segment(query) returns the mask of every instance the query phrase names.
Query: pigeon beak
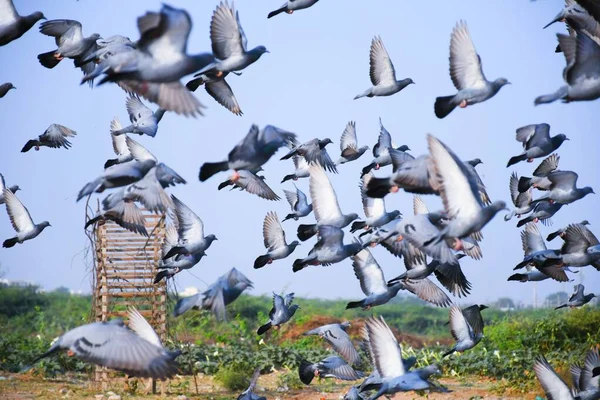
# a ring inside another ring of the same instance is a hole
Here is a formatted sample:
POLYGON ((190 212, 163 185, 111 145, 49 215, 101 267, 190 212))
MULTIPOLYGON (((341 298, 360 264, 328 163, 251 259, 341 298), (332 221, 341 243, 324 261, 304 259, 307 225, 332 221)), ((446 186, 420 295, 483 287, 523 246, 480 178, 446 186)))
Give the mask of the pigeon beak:
POLYGON ((17 89, 17 87, 13 86, 12 85, 11 89, 17 89))
POLYGON ((557 22, 565 20, 564 19, 564 11, 561 11, 552 21, 545 26, 544 27, 543 29, 545 29, 553 24, 557 22))

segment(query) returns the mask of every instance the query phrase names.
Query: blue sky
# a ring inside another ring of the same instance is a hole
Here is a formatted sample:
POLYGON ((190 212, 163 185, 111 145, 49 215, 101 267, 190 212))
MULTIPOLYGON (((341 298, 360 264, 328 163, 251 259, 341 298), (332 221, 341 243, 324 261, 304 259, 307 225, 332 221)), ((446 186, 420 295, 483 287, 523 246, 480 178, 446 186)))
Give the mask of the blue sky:
MULTIPOLYGON (((594 162, 599 147, 597 102, 533 106, 534 97, 557 89, 562 83, 563 55, 554 53, 557 32, 564 32, 564 24, 541 29, 563 6, 563 1, 438 1, 425 8, 421 2, 387 0, 345 2, 322 0, 310 9, 266 19, 268 12, 279 7, 282 0, 237 0, 236 5, 251 48, 262 43, 271 51, 240 75, 228 78, 245 115, 240 118, 223 109, 201 89, 195 94, 207 107, 204 118, 190 119, 166 113, 156 138, 145 137, 138 139, 161 160, 185 177, 189 183, 171 190, 203 219, 207 233, 214 233, 219 239, 192 273, 184 272, 177 276, 177 287, 197 286, 200 290, 234 265, 254 281, 256 294, 287 290, 303 296, 358 299, 363 297, 348 260, 330 267, 313 267, 294 274, 290 263, 309 252, 312 242, 305 243, 287 260, 276 262, 259 271, 251 268, 255 257, 265 252, 262 243, 262 221, 267 211, 275 210, 282 219, 289 210, 286 201, 269 202, 242 192, 216 191, 223 173, 201 184, 196 177, 202 162, 221 160, 253 124, 271 124, 298 134, 301 140, 329 137, 335 142, 327 148, 335 159, 339 154, 339 138, 347 122, 355 119, 360 143, 373 146, 379 133, 379 116, 397 144, 408 144, 415 156, 427 152, 425 133, 432 133, 445 142, 463 159, 481 158, 484 164, 477 167, 492 199, 509 201, 508 182, 511 171, 529 175, 538 163, 505 167, 507 160, 522 150, 514 138, 515 128, 532 123, 549 122, 553 134, 564 133, 572 139, 560 148, 561 169, 578 171, 581 186, 591 185, 600 191, 600 173, 594 162), (434 97, 456 92, 448 75, 448 49, 451 29, 459 19, 466 19, 488 80, 503 76, 513 83, 488 102, 456 111, 442 121, 433 114, 434 97), (352 100, 369 86, 369 47, 372 36, 380 34, 395 65, 398 78, 411 77, 416 83, 393 97, 352 100)), ((104 161, 113 156, 108 126, 114 115, 126 122, 125 95, 117 86, 106 85, 92 89, 78 84, 82 73, 65 60, 52 71, 41 67, 35 56, 55 48, 53 39, 39 34, 37 25, 20 39, 0 49, 0 82, 10 81, 19 88, 0 100, 0 169, 9 184, 18 183, 23 190, 17 193, 37 223, 47 219, 52 225, 36 239, 0 252, 0 263, 7 279, 32 281, 50 289, 60 286, 86 291, 90 289, 89 263, 83 258, 88 239, 84 234, 84 202, 75 203, 76 194, 84 184, 101 173, 104 161), (52 123, 60 123, 77 131, 71 150, 42 148, 40 152, 19 153, 26 141, 41 134, 52 123)), ((487 302, 506 295, 525 302, 532 302, 532 285, 505 281, 515 264, 523 258, 516 220, 506 222, 499 216, 484 229, 483 260, 463 260, 462 265, 473 286, 472 295, 460 303, 487 302)), ((118 33, 137 40, 136 18, 149 10, 159 10, 160 1, 14 1, 21 15, 40 10, 50 19, 67 18, 82 21, 85 36, 97 32, 107 37, 118 33)), ((360 169, 371 160, 367 154, 357 162, 340 167, 340 174, 331 177, 343 211, 362 213, 358 184, 360 169)), ((187 9, 195 22, 187 49, 191 53, 209 51, 208 25, 217 1, 172 1, 171 5, 187 9)), ((562 209, 554 219, 554 229, 587 218, 599 235, 598 197, 592 195, 562 209)), ((292 171, 292 163, 279 161, 280 153, 265 166, 267 182, 279 193, 294 186, 278 184, 283 176, 292 171)), ((403 263, 379 247, 373 252, 389 279, 403 271, 403 263)), ((412 196, 402 193, 387 197, 387 208, 411 214, 412 196)), ((572 291, 572 285, 549 281, 538 283, 539 298, 558 290, 572 291)), ((589 267, 583 270, 583 281, 590 290, 600 292, 600 273, 589 267)), ((4 210, 0 210, 0 239, 12 237, 14 233, 4 210)), ((297 223, 285 221, 288 240, 294 239, 297 223)), ((425 197, 431 210, 441 206, 439 198, 425 197)), ((300 180, 297 185, 308 193, 308 180, 300 180)), ((386 176, 392 171, 383 168, 377 175, 386 176)), ((552 230, 539 225, 544 235, 552 230)))

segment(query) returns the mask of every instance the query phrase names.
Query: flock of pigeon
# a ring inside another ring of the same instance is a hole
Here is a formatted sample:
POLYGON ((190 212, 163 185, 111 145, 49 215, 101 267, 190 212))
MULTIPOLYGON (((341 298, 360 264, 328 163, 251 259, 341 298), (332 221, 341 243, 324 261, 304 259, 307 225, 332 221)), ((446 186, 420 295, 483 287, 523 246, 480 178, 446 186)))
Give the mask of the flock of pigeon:
MULTIPOLYGON (((283 177, 282 182, 293 181, 295 190, 283 190, 291 211, 281 222, 275 212, 266 213, 263 226, 265 253, 256 257, 254 269, 261 269, 276 261, 289 258, 302 241, 318 238, 309 252, 291 263, 294 273, 313 266, 328 266, 350 258, 365 298, 347 303, 347 307, 366 310, 387 303, 403 289, 436 306, 450 307, 449 325, 456 343, 443 356, 472 349, 484 337, 483 304, 460 309, 434 281, 433 277, 456 298, 468 296, 472 286, 458 264, 462 257, 482 259, 482 230, 500 211, 510 211, 503 219, 519 218, 524 257, 515 269, 527 268, 509 277, 509 281, 529 282, 550 279, 567 283, 570 268, 592 266, 600 271, 600 243, 583 220, 548 235, 548 242, 559 236, 564 242, 560 249, 549 249, 535 223, 547 221, 562 208, 594 192, 590 187, 578 188, 576 172, 560 170, 557 150, 568 137, 562 135, 550 136, 549 124, 534 124, 517 129, 516 138, 523 146, 522 153, 511 158, 507 166, 546 157, 529 177, 510 176, 510 195, 515 208, 511 212, 503 201, 491 201, 475 168, 482 160, 462 160, 453 150, 433 135, 427 135, 428 153, 413 157, 407 145, 396 147, 380 119, 380 135, 372 151, 372 160, 363 168, 359 184, 365 218, 341 210, 328 173, 337 173, 346 163, 358 161, 370 147, 358 145, 355 123, 349 121, 340 139, 340 158, 334 162, 326 147, 333 142, 328 138, 299 142, 296 134, 270 125, 260 128, 255 124, 222 161, 203 163, 198 176, 201 183, 222 172, 233 171, 218 187, 242 190, 267 200, 281 200, 259 173, 280 148, 289 149, 281 160, 293 159, 294 172, 283 177), (369 248, 380 245, 403 261, 407 271, 387 281, 369 248), (413 216, 387 210, 384 197, 402 190, 413 195, 413 216), (304 219, 312 213, 317 223, 299 224, 296 234, 299 240, 288 242, 282 221, 304 219), (440 196, 444 210, 429 211, 424 195, 440 196), (307 177, 310 197, 296 187, 295 182, 307 177), (392 175, 378 178, 372 172, 391 165, 392 175), (344 242, 346 227, 359 236, 344 242), (543 193, 534 198, 534 189, 543 193)), ((206 232, 198 214, 165 189, 187 181, 129 135, 155 136, 165 112, 191 116, 202 115, 202 105, 191 93, 201 86, 231 113, 242 115, 241 108, 225 78, 231 73, 239 75, 268 51, 263 45, 249 50, 238 11, 225 0, 215 8, 210 24, 211 52, 191 56, 185 52, 193 21, 187 11, 164 4, 159 12, 148 12, 137 19, 140 38, 135 42, 122 36, 83 35, 80 21, 52 20, 41 23, 40 32, 55 39, 56 49, 37 56, 42 66, 53 69, 66 57, 85 73, 81 83, 115 83, 129 94, 125 104, 131 123, 123 128, 118 118, 112 119, 110 132, 116 157, 107 161, 97 177, 81 189, 76 201, 110 190, 102 200, 102 211, 87 221, 85 228, 110 220, 135 233, 148 237, 140 205, 151 211, 169 216, 156 284, 198 264, 217 238, 206 232), (153 112, 140 97, 160 106, 153 112), (195 77, 184 86, 180 79, 192 73, 195 77)), ((133 307, 129 311, 129 328, 121 320, 84 325, 63 334, 41 358, 63 349, 83 360, 142 377, 168 378, 177 372, 176 353, 166 350, 148 323, 133 307)), ((553 94, 537 97, 535 105, 560 99, 566 102, 600 98, 600 3, 596 0, 570 0, 554 21, 566 21, 570 35, 558 34, 559 47, 568 62, 563 75, 566 84, 553 94)), ((441 371, 435 365, 414 369, 416 359, 401 359, 401 347, 383 317, 366 319, 362 331, 362 346, 372 362, 373 372, 345 395, 347 399, 376 398, 405 390, 442 389, 428 379, 441 371)), ((436 98, 434 109, 437 118, 444 118, 457 107, 463 108, 488 100, 509 82, 505 79, 486 80, 466 23, 460 20, 450 35, 450 76, 458 93, 436 98)), ((366 375, 355 369, 361 356, 346 331, 348 323, 326 325, 305 333, 324 338, 338 354, 316 362, 300 361, 299 376, 306 385, 315 377, 355 381, 366 375)), ((574 387, 572 392, 542 356, 533 367, 549 399, 599 399, 600 358, 596 349, 589 351, 583 367, 573 366, 574 387)), ((253 282, 234 268, 203 292, 179 300, 175 308, 176 317, 193 308, 208 309, 220 320, 226 320, 226 306, 236 300, 253 282)), ((411 78, 397 80, 394 66, 380 37, 372 39, 370 54, 371 87, 355 97, 391 96, 414 83, 411 78)), ((46 221, 36 224, 15 194, 19 186, 6 186, 1 174, 0 204, 4 204, 17 235, 4 241, 5 249, 37 237, 50 224, 46 221)), ((11 0, 0 0, 0 47, 24 35, 44 14, 19 16, 11 0)), ((294 301, 294 293, 273 294, 273 307, 257 334, 262 335, 287 323, 300 308, 294 301)), ((42 135, 25 143, 22 152, 43 147, 68 149, 77 132, 54 123, 42 135)), ((289 0, 267 18, 313 6, 319 0, 289 0)), ((574 293, 564 307, 579 307, 590 301, 595 294, 584 294, 584 287, 576 284, 574 293)), ((259 399, 252 391, 258 378, 258 371, 241 399, 259 399)), ((0 98, 16 87, 8 83, 0 85, 0 98)))

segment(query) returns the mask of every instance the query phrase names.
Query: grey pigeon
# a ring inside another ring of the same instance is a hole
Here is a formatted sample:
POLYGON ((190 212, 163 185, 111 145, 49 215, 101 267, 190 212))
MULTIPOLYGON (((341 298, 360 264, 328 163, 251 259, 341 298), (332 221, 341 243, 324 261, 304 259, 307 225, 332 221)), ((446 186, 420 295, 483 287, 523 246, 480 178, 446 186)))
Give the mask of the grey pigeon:
MULTIPOLYGON (((563 227, 549 234, 548 235, 546 239, 547 241, 551 241, 558 237, 564 238, 566 231, 567 227, 563 227)), ((584 220, 579 223, 582 225, 590 225, 589 221, 588 220, 584 220)))
POLYGON ((304 384, 309 385, 312 381, 314 377, 325 378, 334 378, 347 381, 353 381, 364 377, 364 373, 354 370, 343 358, 336 356, 329 356, 324 359, 315 363, 311 363, 306 360, 301 360, 298 370, 300 379, 304 384))
POLYGON ((85 230, 90 226, 100 222, 109 221, 113 221, 123 228, 130 231, 147 237, 148 233, 145 227, 145 218, 140 208, 131 200, 118 201, 113 207, 110 207, 101 211, 87 221, 84 227, 85 230))
POLYGON ((600 243, 596 237, 585 225, 579 224, 572 224, 567 227, 564 237, 564 243, 561 249, 562 259, 564 265, 572 267, 584 267, 590 265, 600 271, 600 243))
POLYGON ((444 357, 455 352, 463 352, 476 346, 484 336, 483 332, 484 324, 481 314, 481 310, 487 308, 486 306, 475 306, 466 312, 457 306, 450 307, 450 327, 451 333, 456 343, 451 349, 443 354, 444 357))
POLYGON ((354 121, 349 121, 340 139, 340 148, 341 154, 339 159, 334 163, 338 165, 354 161, 361 157, 366 151, 370 147, 366 146, 358 147, 358 143, 356 131, 356 126, 354 121))
POLYGON ((295 173, 287 175, 282 179, 281 184, 289 180, 293 180, 296 181, 301 178, 306 178, 310 176, 309 171, 309 165, 304 157, 295 154, 292 158, 295 168, 295 173))
POLYGON ((570 171, 556 171, 549 174, 546 178, 551 182, 546 193, 538 198, 532 201, 533 204, 540 202, 547 201, 552 204, 556 203, 563 204, 569 204, 581 199, 589 194, 595 194, 592 188, 588 186, 581 188, 577 188, 578 173, 570 171))
POLYGON ((297 220, 310 214, 313 208, 312 204, 308 204, 307 196, 299 189, 295 185, 295 191, 284 190, 284 192, 286 199, 290 205, 292 212, 285 217, 282 222, 291 219, 297 220))
POLYGON ((292 304, 294 297, 294 293, 289 293, 283 297, 274 293, 273 294, 273 306, 269 313, 269 321, 258 328, 257 333, 259 335, 266 333, 271 327, 275 327, 276 330, 283 324, 289 321, 300 307, 296 304, 292 304))
POLYGON ((566 307, 573 308, 580 307, 590 302, 596 295, 593 293, 589 293, 584 295, 584 287, 581 283, 574 286, 574 293, 570 297, 566 303, 559 306, 555 308, 555 310, 566 307))
POLYGON ((40 31, 43 35, 54 37, 58 49, 45 53, 39 54, 38 57, 40 64, 47 68, 52 69, 65 58, 73 59, 76 67, 80 67, 85 74, 91 73, 95 68, 95 64, 82 64, 84 60, 97 50, 97 46, 96 42, 101 36, 97 32, 88 37, 83 37, 82 27, 81 23, 74 20, 62 19, 46 21, 40 25, 40 31))
POLYGON ((373 86, 354 98, 381 96, 390 96, 400 91, 409 85, 414 83, 412 79, 408 78, 400 80, 396 80, 395 68, 386 49, 380 36, 375 36, 372 40, 370 50, 370 79, 373 86))
POLYGON ((2 98, 12 89, 16 89, 16 88, 11 82, 7 83, 0 84, 0 98, 2 98))
POLYGON ((485 205, 491 204, 491 201, 488 194, 487 195, 486 187, 481 178, 475 167, 478 165, 484 163, 478 158, 475 159, 466 161, 465 160, 464 164, 466 168, 471 174, 475 178, 482 203, 485 205))
POLYGON ((391 165, 393 162, 393 157, 403 155, 405 151, 410 150, 408 146, 404 145, 397 148, 393 147, 391 135, 384 127, 380 117, 380 132, 377 143, 373 149, 373 154, 374 158, 371 163, 363 168, 362 175, 365 175, 373 169, 378 170, 384 166, 391 165))
POLYGON ((551 204, 548 202, 541 202, 534 205, 532 212, 526 217, 522 219, 517 223, 517 227, 520 227, 530 222, 536 222, 540 221, 547 226, 553 224, 551 218, 562 208, 563 204, 557 203, 551 204))
POLYGON ((304 336, 317 335, 326 340, 333 348, 339 354, 351 365, 357 365, 360 361, 360 356, 355 347, 350 337, 346 331, 350 325, 349 321, 340 324, 338 323, 324 325, 303 333, 304 336))
POLYGON ((431 239, 426 245, 444 240, 453 241, 454 250, 461 250, 463 246, 461 239, 470 235, 475 239, 480 240, 480 230, 501 210, 506 209, 506 204, 502 201, 497 201, 488 206, 483 205, 476 180, 473 175, 469 173, 464 164, 447 146, 431 135, 428 135, 428 142, 437 181, 446 212, 450 220, 440 233, 437 238, 431 239))
POLYGON ((133 51, 136 49, 135 44, 127 37, 119 35, 114 35, 107 38, 99 38, 96 42, 96 51, 90 54, 81 61, 81 64, 85 64, 93 62, 99 64, 103 61, 120 53, 124 52, 133 51))
MULTIPOLYGON (((263 176, 258 176, 253 172, 246 170, 236 170, 229 178, 228 183, 257 196, 264 199, 274 201, 280 200, 280 198, 266 183, 263 176)), ((222 186, 218 187, 222 189, 222 186)))
POLYGON ((413 280, 409 279, 387 283, 379 265, 368 249, 363 249, 352 257, 353 261, 353 268, 356 276, 359 280, 361 288, 366 297, 359 301, 354 301, 347 304, 346 309, 357 308, 368 310, 372 307, 385 304, 397 295, 400 290, 407 290, 423 300, 439 306, 446 306, 451 303, 447 296, 432 282, 428 279, 413 280))
POLYGON ((222 276, 204 292, 180 299, 177 303, 174 310, 174 315, 178 316, 193 308, 209 310, 215 315, 218 320, 226 320, 226 306, 234 302, 246 289, 254 287, 252 282, 243 274, 235 268, 233 268, 222 276))
POLYGON ((364 399, 363 395, 359 392, 359 387, 355 386, 351 386, 345 394, 342 400, 364 400, 364 399))
MULTIPOLYGON (((158 268, 160 270, 156 275, 154 279, 155 284, 166 278, 172 278, 181 271, 190 269, 200 262, 200 260, 207 254, 203 251, 192 252, 194 253, 176 255, 160 261, 158 268)), ((162 246, 161 256, 165 256, 170 252, 172 248, 178 245, 178 231, 176 227, 178 224, 174 223, 167 226, 164 240, 162 246)))
POLYGON ((585 358, 583 367, 576 365, 571 366, 570 371, 573 382, 574 393, 575 391, 581 400, 589 400, 598 399, 600 396, 600 378, 597 377, 600 375, 600 355, 596 346, 588 351, 585 358))
MULTIPOLYGON (((122 129, 122 125, 116 116, 111 122, 111 138, 114 152, 117 158, 106 160, 104 167, 105 169, 113 165, 117 164, 121 164, 133 160, 133 157, 129 149, 127 144, 128 140, 133 140, 124 135, 116 135, 112 132, 122 129)), ((138 143, 136 142, 138 146, 143 147, 138 143)))
POLYGON ((595 0, 576 0, 577 4, 578 4, 586 10, 596 21, 600 23, 600 4, 595 0))
POLYGON ((364 339, 368 342, 373 360, 374 368, 379 373, 381 380, 375 383, 364 385, 360 391, 377 390, 375 394, 368 399, 374 400, 383 395, 392 395, 401 391, 424 390, 429 388, 431 384, 427 379, 434 374, 440 374, 439 368, 435 365, 431 365, 423 369, 408 372, 405 368, 402 358, 401 347, 390 328, 382 317, 376 318, 371 317, 366 321, 363 333, 364 339))
POLYGON ((183 76, 196 72, 214 61, 214 55, 207 53, 192 55, 187 54, 187 44, 193 21, 187 11, 163 4, 160 12, 148 12, 137 20, 140 37, 134 48, 119 45, 117 53, 101 61, 93 72, 83 77, 82 84, 102 74, 106 76, 98 83, 116 82, 127 92, 137 94, 158 105, 163 109, 187 116, 194 116, 201 113, 202 105, 180 81, 183 76))
MULTIPOLYGON (((552 279, 547 274, 543 273, 535 267, 527 264, 525 271, 520 273, 516 273, 510 276, 506 281, 518 281, 523 283, 528 282, 537 282, 549 279, 552 279)), ((566 267, 563 267, 559 269, 565 272, 576 272, 572 271, 566 267)))
POLYGON ((13 194, 17 192, 20 188, 18 185, 6 186, 5 180, 3 175, 1 173, 0 176, 0 204, 5 204, 5 200, 3 192, 6 189, 13 193, 13 194))
POLYGON ((544 26, 544 29, 557 22, 565 22, 571 30, 585 30, 596 36, 600 36, 600 24, 595 20, 593 16, 589 14, 585 7, 581 6, 578 1, 572 0, 565 0, 565 6, 554 18, 551 22, 544 26))
POLYGON ((435 182, 431 174, 432 166, 430 155, 421 155, 416 158, 407 153, 394 151, 391 156, 393 168, 393 175, 387 178, 375 178, 371 179, 367 188, 367 196, 377 198, 383 198, 389 193, 395 193, 402 189, 407 193, 420 194, 439 194, 433 186, 435 182))
POLYGON ((347 214, 343 214, 339 205, 336 194, 324 169, 318 165, 311 165, 309 168, 310 175, 309 179, 310 193, 312 201, 313 210, 317 223, 312 225, 304 224, 299 225, 297 232, 298 237, 301 241, 305 241, 317 234, 319 226, 327 225, 339 228, 343 228, 347 226, 359 216, 355 213, 347 214))
POLYGON ((296 135, 268 124, 260 131, 257 125, 252 125, 248 133, 229 153, 226 161, 211 163, 204 163, 200 170, 199 177, 200 181, 205 181, 216 173, 227 171, 228 169, 237 170, 246 170, 255 172, 265 164, 275 153, 280 148, 296 141, 296 135))
POLYGON ((289 244, 286 243, 285 232, 282 227, 275 212, 269 212, 265 217, 263 225, 263 231, 264 245, 268 250, 267 254, 257 257, 254 263, 254 268, 256 269, 261 268, 268 264, 270 264, 275 260, 284 259, 290 255, 300 243, 295 240, 289 244))
POLYGON ((533 177, 520 177, 518 183, 518 191, 522 193, 527 191, 532 187, 541 190, 548 190, 551 184, 548 176, 555 171, 556 171, 559 165, 560 157, 555 153, 554 153, 543 160, 533 173, 533 177))
POLYGON ((273 11, 268 14, 268 18, 271 18, 279 14, 284 12, 291 15, 294 11, 308 8, 315 4, 319 0, 287 0, 280 8, 273 11))
POLYGON ((485 101, 496 95, 501 88, 511 82, 504 78, 499 78, 491 82, 486 79, 482 69, 481 58, 476 51, 467 26, 466 22, 460 20, 452 31, 450 47, 450 74, 452 81, 459 93, 451 96, 437 97, 435 103, 435 115, 439 118, 444 118, 449 114, 458 106, 462 108, 485 101))
POLYGON ((211 74, 206 74, 201 74, 186 84, 187 89, 193 92, 200 86, 203 85, 207 93, 221 105, 234 114, 239 116, 243 115, 239 104, 229 84, 224 79, 229 73, 225 73, 218 78, 215 73, 211 74))
POLYGON ((254 393, 255 387, 260 376, 260 367, 255 369, 255 370, 251 378, 250 383, 247 389, 238 396, 236 400, 267 400, 266 397, 260 396, 254 393))
MULTIPOLYGON (((545 242, 535 223, 528 223, 525 228, 521 233, 521 238, 524 255, 523 260, 513 269, 517 270, 526 266, 536 268, 536 270, 559 282, 567 282, 569 279, 564 270, 555 266, 561 264, 561 258, 560 251, 547 249, 545 242)), ((515 280, 516 278, 508 280, 515 280)))
POLYGON ((67 138, 73 137, 78 133, 62 125, 56 124, 51 124, 45 131, 45 132, 36 139, 29 140, 22 149, 21 152, 27 152, 34 147, 37 152, 41 147, 60 148, 62 147, 66 149, 71 148, 71 143, 67 138))
POLYGON ((129 329, 125 327, 121 319, 116 319, 106 322, 97 322, 77 327, 60 336, 52 345, 48 351, 36 359, 34 363, 63 349, 68 349, 68 355, 75 356, 83 361, 124 372, 130 376, 159 379, 167 379, 178 373, 178 367, 174 360, 181 352, 170 352, 164 348, 158 336, 151 326, 137 310, 133 307, 128 310, 129 329))
POLYGON ((520 180, 515 172, 510 175, 509 187, 511 199, 515 207, 509 214, 505 215, 504 220, 509 221, 515 214, 519 219, 522 214, 526 214, 532 211, 534 207, 534 204, 531 204, 532 200, 532 191, 530 188, 520 193, 519 186, 519 182, 520 180))
POLYGON ((343 242, 344 232, 339 228, 328 225, 319 225, 318 230, 319 240, 310 251, 308 255, 303 259, 296 259, 293 264, 293 271, 297 272, 309 265, 321 265, 326 266, 340 262, 345 259, 354 255, 368 245, 359 242, 355 242, 345 245, 343 242))
POLYGON ((137 96, 129 96, 126 101, 126 106, 129 116, 131 124, 129 126, 115 130, 111 130, 112 134, 117 136, 127 133, 131 133, 155 137, 158 129, 158 124, 161 120, 166 110, 158 109, 154 112, 143 104, 137 96))
POLYGON ((172 198, 174 205, 174 210, 177 221, 178 233, 179 237, 177 246, 175 246, 161 258, 165 260, 173 256, 200 253, 205 252, 217 238, 214 234, 204 235, 204 225, 201 219, 187 206, 172 194, 172 198))
POLYGON ((315 138, 294 148, 280 159, 283 160, 288 159, 296 155, 304 157, 309 165, 314 163, 318 164, 330 172, 337 173, 337 169, 335 164, 331 159, 325 147, 332 142, 330 138, 322 139, 315 138))
POLYGON ((519 155, 512 157, 507 164, 508 167, 522 161, 532 162, 536 158, 546 157, 559 148, 565 140, 569 140, 564 134, 560 134, 550 137, 550 125, 544 123, 540 124, 532 124, 516 129, 516 140, 522 143, 524 151, 519 155))
POLYGON ((0 0, 0 46, 3 46, 19 38, 30 29, 32 28, 35 23, 41 19, 46 19, 43 13, 39 12, 35 12, 27 16, 21 16, 17 13, 12 0, 0 0))
POLYGON ((23 204, 10 189, 4 188, 2 194, 6 205, 6 209, 12 225, 17 234, 16 236, 5 240, 3 243, 3 248, 9 248, 18 243, 23 243, 24 241, 33 239, 39 235, 46 227, 51 226, 48 221, 44 221, 38 224, 34 223, 27 208, 23 204))
POLYGON ((597 43, 597 38, 593 37, 585 31, 577 31, 576 37, 562 34, 557 34, 559 44, 566 58, 566 66, 563 72, 563 78, 566 84, 553 93, 537 97, 534 101, 535 105, 551 103, 559 99, 567 103, 573 101, 585 101, 594 100, 600 97, 600 69, 599 65, 600 55, 600 44, 597 43))
POLYGON ((241 25, 238 12, 233 5, 229 5, 227 1, 221 1, 215 10, 212 17, 210 27, 210 36, 212 47, 212 51, 215 58, 213 62, 207 65, 198 71, 198 74, 204 74, 211 73, 219 77, 228 72, 240 71, 257 61, 263 54, 269 51, 263 46, 258 46, 248 51, 247 48, 247 38, 241 25))
POLYGON ((538 356, 534 364, 533 370, 548 399, 565 400, 573 400, 580 398, 574 396, 568 386, 554 370, 544 356, 538 356))
POLYGON ((367 189, 369 182, 373 177, 372 173, 370 172, 362 177, 359 185, 363 207, 366 218, 364 221, 356 221, 352 223, 351 232, 353 233, 361 229, 367 230, 371 230, 374 228, 379 228, 394 220, 401 218, 401 213, 397 210, 387 212, 385 206, 385 199, 372 198, 367 195, 367 189))

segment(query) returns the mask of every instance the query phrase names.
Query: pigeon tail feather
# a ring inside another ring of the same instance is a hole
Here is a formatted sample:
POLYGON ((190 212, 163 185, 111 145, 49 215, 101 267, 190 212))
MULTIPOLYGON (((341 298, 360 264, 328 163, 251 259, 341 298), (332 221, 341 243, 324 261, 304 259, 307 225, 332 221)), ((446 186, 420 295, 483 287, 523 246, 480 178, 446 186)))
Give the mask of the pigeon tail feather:
POLYGON ((510 281, 514 281, 527 282, 528 275, 524 274, 517 273, 512 275, 506 280, 510 281))
POLYGON ((303 359, 300 363, 298 370, 300 379, 304 384, 309 385, 312 381, 315 375, 314 370, 316 369, 315 368, 312 363, 308 362, 308 361, 303 359))
POLYGON ((38 59, 41 65, 45 67, 45 68, 52 69, 57 65, 59 64, 61 60, 57 58, 56 57, 56 50, 54 50, 49 52, 40 54, 38 55, 38 59))
POLYGON ((453 111, 456 107, 454 100, 454 96, 443 96, 441 97, 437 97, 435 103, 434 108, 435 114, 438 118, 443 119, 453 111))
POLYGON ((212 163, 204 163, 200 170, 199 177, 200 181, 205 181, 215 174, 219 172, 223 172, 229 169, 227 160, 222 162, 212 163))
POLYGON ((269 19, 277 15, 278 15, 283 12, 287 11, 287 5, 273 11, 268 14, 268 19, 269 19))
POLYGON ((6 248, 10 248, 14 246, 18 243, 18 239, 17 237, 13 237, 13 238, 8 239, 3 242, 3 247, 6 248))
POLYGON ((518 190, 521 194, 522 193, 526 192, 532 185, 532 178, 531 178, 523 176, 519 178, 518 185, 518 190))
POLYGON ((272 258, 267 255, 262 255, 258 257, 257 257, 254 263, 254 268, 257 269, 261 268, 268 264, 271 259, 272 258))
POLYGON ((298 238, 302 241, 305 241, 309 239, 314 236, 317 232, 317 225, 315 224, 310 225, 306 224, 302 224, 298 226, 297 234, 298 238))
POLYGON ((259 327, 256 334, 261 335, 267 332, 272 326, 271 322, 270 321, 265 324, 259 327))
POLYGON ((347 303, 346 308, 346 309, 361 308, 364 306, 364 300, 360 300, 362 301, 356 301, 347 303))
POLYGON ((386 178, 376 178, 372 177, 367 184, 366 196, 373 198, 383 198, 390 192, 391 188, 390 179, 386 178))
POLYGON ((521 154, 516 156, 510 158, 510 159, 507 164, 507 167, 509 167, 522 161, 528 160, 527 159, 527 155, 525 154, 521 154))

